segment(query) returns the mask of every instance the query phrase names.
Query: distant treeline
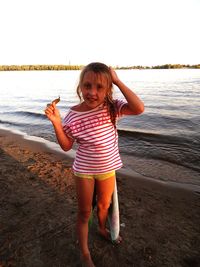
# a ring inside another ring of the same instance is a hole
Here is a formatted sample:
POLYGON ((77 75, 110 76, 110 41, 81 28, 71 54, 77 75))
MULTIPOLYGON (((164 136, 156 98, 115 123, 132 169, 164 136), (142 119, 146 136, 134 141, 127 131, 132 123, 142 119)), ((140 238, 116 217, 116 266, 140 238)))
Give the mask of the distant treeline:
POLYGON ((200 64, 194 65, 189 65, 173 64, 164 64, 166 65, 150 66, 152 67, 146 66, 135 66, 119 67, 115 67, 118 69, 176 69, 187 68, 196 69, 200 69, 200 64))
MULTIPOLYGON (((0 71, 26 71, 45 70, 52 70, 56 71, 63 70, 79 70, 83 68, 85 66, 83 65, 0 65, 0 71)), ((146 66, 114 66, 115 69, 178 69, 185 68, 196 69, 200 69, 200 64, 194 65, 190 65, 172 64, 164 64, 166 65, 150 66, 152 67, 146 66)))
POLYGON ((43 70, 75 70, 79 70, 84 66, 82 65, 0 65, 0 71, 26 71, 43 70))

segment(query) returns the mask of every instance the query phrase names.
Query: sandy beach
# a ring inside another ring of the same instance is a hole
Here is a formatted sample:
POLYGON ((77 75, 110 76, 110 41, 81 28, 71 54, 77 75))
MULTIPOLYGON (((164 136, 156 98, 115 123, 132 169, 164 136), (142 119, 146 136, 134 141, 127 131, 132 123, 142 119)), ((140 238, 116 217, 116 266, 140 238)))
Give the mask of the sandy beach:
MULTIPOLYGON (((72 158, 46 147, 43 143, 24 139, 22 136, 11 133, 5 130, 0 130, 0 267, 66 267, 81 266, 76 236, 76 213, 77 207, 74 183, 71 171, 72 158)), ((119 172, 117 177, 120 211, 121 233, 123 240, 122 244, 116 245, 102 239, 98 234, 96 216, 89 234, 89 238, 92 256, 97 267, 123 266, 146 267, 196 267, 200 266, 200 194, 194 191, 175 187, 143 178, 134 174, 123 174, 119 172)))

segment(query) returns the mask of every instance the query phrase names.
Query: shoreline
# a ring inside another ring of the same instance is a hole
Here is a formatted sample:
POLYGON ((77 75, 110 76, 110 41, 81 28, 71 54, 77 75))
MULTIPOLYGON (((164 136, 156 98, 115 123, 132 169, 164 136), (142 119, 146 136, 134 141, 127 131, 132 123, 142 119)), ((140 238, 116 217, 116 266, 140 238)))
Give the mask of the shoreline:
MULTIPOLYGON (((7 136, 11 140, 16 140, 22 147, 26 147, 34 151, 38 151, 48 153, 53 153, 56 158, 61 160, 65 158, 72 164, 75 156, 75 150, 71 149, 70 151, 66 152, 62 150, 58 144, 44 139, 44 138, 34 136, 30 136, 20 131, 16 130, 11 130, 7 128, 0 128, 0 136, 7 136)), ((117 171, 118 176, 125 176, 134 179, 137 184, 142 182, 143 183, 151 184, 155 186, 167 188, 171 188, 177 190, 191 191, 195 193, 200 194, 200 186, 192 184, 186 183, 181 183, 174 181, 168 181, 156 179, 141 174, 133 170, 129 170, 123 167, 117 171)))
MULTIPOLYGON (((56 150, 57 146, 52 150, 49 142, 44 144, 40 138, 23 137, 18 131, 14 133, 0 129, 0 136, 0 257, 0 267, 10 266, 33 267, 46 267, 59 266, 80 267, 80 258, 75 231, 77 206, 74 181, 72 177, 71 166, 73 159, 73 155, 69 155, 56 150)), ((97 230, 97 218, 96 213, 89 235, 89 242, 92 256, 97 267, 106 266, 122 266, 153 267, 167 266, 198 267, 200 263, 200 231, 199 227, 200 215, 200 195, 189 190, 169 185, 164 182, 158 182, 152 181, 135 173, 123 172, 117 172, 117 177, 120 212, 121 234, 124 241, 118 247, 99 237, 97 230)))

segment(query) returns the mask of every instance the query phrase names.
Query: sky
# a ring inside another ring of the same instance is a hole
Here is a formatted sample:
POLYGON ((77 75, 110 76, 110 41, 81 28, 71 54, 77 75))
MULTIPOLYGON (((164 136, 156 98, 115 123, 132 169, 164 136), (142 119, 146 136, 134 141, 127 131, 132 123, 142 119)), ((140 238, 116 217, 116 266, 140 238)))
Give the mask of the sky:
POLYGON ((94 61, 99 61, 114 66, 134 66, 138 65, 147 66, 152 66, 166 64, 200 64, 200 36, 199 32, 200 24, 199 16, 200 12, 200 0, 81 0, 0 0, 0 65, 47 64, 61 64, 84 65, 94 61))

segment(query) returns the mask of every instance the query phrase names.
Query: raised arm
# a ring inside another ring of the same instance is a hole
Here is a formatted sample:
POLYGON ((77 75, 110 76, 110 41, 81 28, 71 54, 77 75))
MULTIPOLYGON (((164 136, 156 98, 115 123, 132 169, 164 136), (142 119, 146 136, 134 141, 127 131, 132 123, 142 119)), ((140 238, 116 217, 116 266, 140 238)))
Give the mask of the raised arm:
POLYGON ((137 95, 122 82, 117 75, 115 71, 111 68, 110 67, 110 71, 112 78, 113 84, 115 84, 120 90, 124 96, 127 101, 127 105, 126 103, 122 108, 121 112, 125 115, 137 115, 143 113, 144 109, 144 104, 137 95))
POLYGON ((46 110, 45 108, 45 113, 49 120, 51 121, 54 128, 57 139, 59 144, 64 151, 67 151, 71 149, 73 144, 73 140, 65 134, 64 130, 63 130, 61 117, 58 109, 57 108, 55 103, 50 104, 52 105, 47 106, 46 110))

